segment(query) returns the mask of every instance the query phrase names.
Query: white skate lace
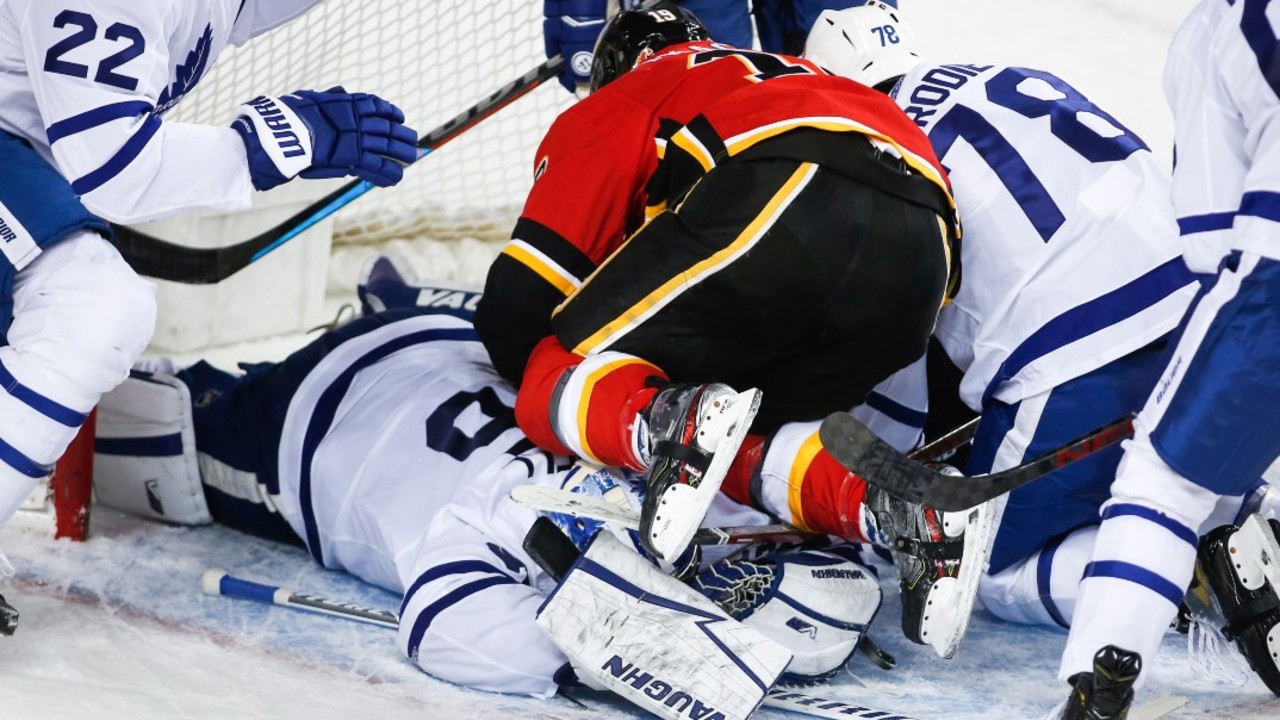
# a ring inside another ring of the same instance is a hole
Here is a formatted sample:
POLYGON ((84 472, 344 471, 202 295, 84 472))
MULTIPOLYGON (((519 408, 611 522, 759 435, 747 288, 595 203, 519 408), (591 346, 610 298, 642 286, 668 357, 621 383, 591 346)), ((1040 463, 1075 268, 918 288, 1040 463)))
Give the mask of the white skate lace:
POLYGON ((1208 679, 1216 684, 1240 687, 1246 683, 1251 673, 1246 659, 1240 655, 1232 643, 1225 638, 1217 628, 1200 618, 1192 617, 1187 634, 1188 662, 1193 672, 1208 679))

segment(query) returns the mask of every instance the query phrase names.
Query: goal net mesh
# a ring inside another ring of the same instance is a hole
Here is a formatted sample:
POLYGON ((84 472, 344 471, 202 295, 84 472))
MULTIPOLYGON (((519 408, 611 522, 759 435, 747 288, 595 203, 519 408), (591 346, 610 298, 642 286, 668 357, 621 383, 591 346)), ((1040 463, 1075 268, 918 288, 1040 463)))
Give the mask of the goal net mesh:
MULTIPOLYGON (((210 124, 228 124, 237 105, 259 94, 283 94, 296 89, 323 89, 340 84, 348 90, 377 93, 404 109, 409 123, 425 134, 543 61, 540 2, 503 3, 383 0, 329 0, 294 22, 224 53, 205 80, 171 114, 173 120, 210 124)), ((553 79, 457 138, 410 168, 400 186, 368 193, 336 216, 335 247, 409 238, 418 243, 463 243, 493 247, 508 235, 532 181, 533 156, 539 141, 558 112, 573 100, 553 79)), ((315 182, 317 198, 333 186, 315 182)))

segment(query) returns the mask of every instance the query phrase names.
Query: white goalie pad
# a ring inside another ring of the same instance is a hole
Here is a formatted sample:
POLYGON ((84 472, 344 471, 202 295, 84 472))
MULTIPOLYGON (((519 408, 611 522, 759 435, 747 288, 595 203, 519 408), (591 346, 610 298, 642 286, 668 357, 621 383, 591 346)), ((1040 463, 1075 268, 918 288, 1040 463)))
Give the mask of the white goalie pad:
POLYGON ((584 682, 605 687, 658 716, 678 720, 690 718, 717 718, 745 720, 759 705, 793 656, 784 647, 727 616, 721 609, 689 587, 665 575, 610 534, 601 532, 540 609, 537 622, 571 660, 584 682))
POLYGON ((94 465, 94 487, 97 501, 104 505, 138 516, 184 525, 208 524, 212 521, 204 494, 197 461, 191 399, 188 388, 177 378, 162 374, 134 373, 119 386, 103 397, 99 405, 94 465))

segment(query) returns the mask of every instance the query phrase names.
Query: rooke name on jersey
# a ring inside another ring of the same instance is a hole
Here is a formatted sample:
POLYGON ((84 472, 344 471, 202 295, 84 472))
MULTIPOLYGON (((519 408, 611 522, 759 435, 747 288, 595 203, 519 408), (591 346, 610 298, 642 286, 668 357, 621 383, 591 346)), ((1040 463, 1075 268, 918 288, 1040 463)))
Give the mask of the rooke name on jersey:
POLYGON ((903 110, 919 127, 926 128, 940 105, 947 101, 952 91, 963 87, 970 79, 993 67, 972 65, 947 65, 931 70, 923 76, 909 98, 911 104, 903 110))

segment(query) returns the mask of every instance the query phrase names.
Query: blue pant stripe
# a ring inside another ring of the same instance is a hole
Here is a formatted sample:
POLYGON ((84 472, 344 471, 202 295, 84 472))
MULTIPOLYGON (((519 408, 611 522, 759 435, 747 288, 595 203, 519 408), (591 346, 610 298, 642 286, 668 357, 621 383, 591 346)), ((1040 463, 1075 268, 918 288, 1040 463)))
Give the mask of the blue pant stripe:
POLYGON ((1054 622, 1064 628, 1070 628, 1052 596, 1051 585, 1052 564, 1057 551, 1067 536, 1063 535, 1052 540, 1041 550, 1037 563, 1037 589, 1040 601, 1054 622))
POLYGON ((517 584, 514 580, 504 574, 499 576, 491 576, 460 586, 429 605, 418 615, 411 630, 407 648, 407 656, 416 660, 421 642, 431 624, 440 613, 468 597, 495 585, 510 584, 517 584))
POLYGON ((23 385, 0 362, 0 385, 11 396, 52 420, 68 427, 77 428, 81 426, 87 418, 87 414, 78 412, 55 401, 23 385))
POLYGON ((1146 588, 1160 595, 1176 606, 1184 599, 1185 591, 1170 581, 1148 569, 1128 562, 1111 560, 1091 562, 1086 568, 1084 577, 1108 577, 1128 581, 1146 588))
POLYGON ((42 466, 0 438, 0 460, 24 475, 37 479, 49 474, 50 468, 42 466))
POLYGON ((893 400, 886 396, 876 392, 871 392, 865 401, 868 406, 895 421, 899 423, 910 427, 923 429, 927 420, 927 413, 920 412, 893 400))
POLYGON ((1142 518, 1163 527, 1194 548, 1198 548, 1198 537, 1196 533, 1185 525, 1149 507, 1133 504, 1117 504, 1107 507, 1102 516, 1102 521, 1121 516, 1130 516, 1142 518))
POLYGON ((45 131, 50 145, 64 138, 102 125, 119 119, 135 117, 154 110, 154 105, 149 102, 141 100, 131 100, 102 106, 51 124, 45 131))
POLYGON ((430 568, 417 579, 406 592, 400 608, 400 614, 404 613, 412 597, 426 584, 450 575, 456 575, 474 573, 484 573, 492 575, 506 575, 494 567, 481 561, 469 560, 445 563, 430 568))
POLYGON ((138 156, 161 127, 161 120, 151 113, 134 134, 104 165, 72 182, 72 188, 77 195, 83 196, 99 188, 125 170, 138 156))

